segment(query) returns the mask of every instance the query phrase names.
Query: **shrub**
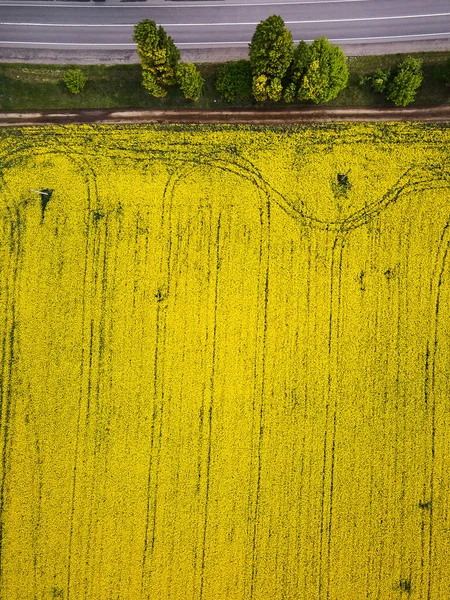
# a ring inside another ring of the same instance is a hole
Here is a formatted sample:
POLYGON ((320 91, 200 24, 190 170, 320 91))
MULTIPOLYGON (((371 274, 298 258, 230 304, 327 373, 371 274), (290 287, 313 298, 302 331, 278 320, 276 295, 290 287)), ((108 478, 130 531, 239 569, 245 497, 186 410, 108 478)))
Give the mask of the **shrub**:
POLYGON ((267 90, 267 86, 268 78, 264 75, 262 75, 253 77, 252 88, 252 92, 255 99, 259 102, 263 102, 267 99, 268 95, 267 90))
POLYGON ((332 44, 324 37, 314 40, 308 50, 305 46, 305 42, 301 42, 301 49, 297 48, 295 53, 296 57, 293 61, 293 81, 300 83, 298 94, 299 100, 310 100, 316 103, 325 103, 335 98, 341 90, 345 88, 348 81, 348 70, 346 58, 342 51, 339 47, 332 44))
POLYGON ((253 75, 257 77, 263 75, 270 79, 275 77, 281 79, 284 77, 292 61, 293 47, 293 40, 291 32, 286 28, 283 19, 277 15, 272 15, 258 24, 249 45, 250 53, 250 61, 253 75))
POLYGON ((386 90, 389 79, 391 74, 390 70, 384 71, 378 68, 370 79, 372 89, 376 92, 382 93, 386 90))
POLYGON ((195 65, 192 63, 180 63, 177 70, 177 82, 186 99, 197 101, 201 94, 205 81, 195 65))
POLYGON ((332 189, 336 198, 345 198, 352 187, 348 177, 350 170, 346 173, 337 173, 337 181, 332 180, 332 189))
POLYGON ((77 94, 83 91, 86 81, 84 74, 78 69, 70 69, 64 73, 63 81, 70 92, 74 94, 77 94))
POLYGON ((231 102, 237 99, 243 99, 251 97, 252 93, 252 74, 250 60, 240 60, 234 62, 228 63, 222 66, 219 72, 216 84, 216 89, 227 102, 231 102))
POLYGON ((387 99, 391 101, 397 106, 405 106, 413 102, 418 89, 423 81, 422 67, 422 63, 421 59, 415 59, 411 57, 407 57, 399 66, 398 72, 388 87, 389 91, 387 99))
POLYGON ((364 75, 360 75, 358 82, 358 85, 362 87, 363 86, 368 85, 366 84, 371 83, 371 78, 369 75, 365 74, 364 75))

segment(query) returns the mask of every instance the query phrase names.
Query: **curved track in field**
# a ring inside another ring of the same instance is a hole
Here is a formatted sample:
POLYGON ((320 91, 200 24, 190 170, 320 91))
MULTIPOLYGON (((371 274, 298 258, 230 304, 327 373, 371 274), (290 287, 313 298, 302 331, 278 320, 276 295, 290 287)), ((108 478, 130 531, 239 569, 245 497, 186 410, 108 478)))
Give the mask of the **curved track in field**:
MULTIPOLYGON (((165 298, 171 286, 171 271, 174 267, 171 255, 172 218, 171 214, 175 190, 180 181, 198 168, 207 167, 235 175, 257 187, 260 201, 254 205, 260 214, 262 244, 266 250, 260 261, 260 273, 264 284, 261 288, 261 329, 260 378, 257 386, 261 389, 262 404, 255 424, 257 445, 262 443, 264 427, 265 335, 267 317, 268 267, 270 232, 270 205, 279 207, 301 226, 333 233, 334 239, 330 270, 330 297, 326 402, 326 434, 323 444, 323 479, 321 483, 323 496, 329 498, 328 506, 321 504, 319 595, 329 590, 330 541, 333 524, 332 506, 335 462, 334 456, 338 397, 331 384, 336 378, 339 351, 338 342, 342 316, 341 299, 341 276, 342 254, 349 234, 368 223, 390 207, 413 194, 430 189, 450 189, 450 169, 445 159, 438 165, 418 164, 407 169, 379 199, 339 221, 323 220, 309 212, 302 198, 286 198, 265 180, 255 165, 241 155, 237 148, 229 146, 175 145, 168 151, 155 147, 149 148, 146 155, 117 145, 114 140, 110 147, 103 150, 108 158, 144 163, 159 161, 166 163, 170 176, 164 191, 164 205, 161 236, 165 242, 160 259, 161 266, 168 264, 167 277, 158 290, 157 321, 154 363, 154 411, 149 449, 147 522, 142 551, 142 591, 147 592, 148 582, 145 576, 151 564, 158 498, 157 493, 163 408, 164 343, 159 341, 163 339, 166 326, 165 298)), ((94 270, 104 275, 106 255, 108 248, 105 237, 109 218, 120 220, 120 202, 112 212, 104 212, 97 194, 94 161, 95 153, 78 151, 76 141, 65 143, 62 131, 51 134, 32 146, 18 136, 16 145, 3 158, 2 170, 29 161, 31 149, 34 155, 60 154, 68 157, 85 177, 87 198, 85 214, 86 237, 84 289, 88 286, 94 270), (94 262, 88 266, 89 253, 95 256, 94 262)), ((443 229, 430 288, 430 334, 427 341, 424 400, 429 408, 428 469, 425 474, 426 485, 424 500, 431 506, 424 528, 423 558, 427 558, 429 568, 434 559, 432 506, 436 476, 433 460, 435 451, 435 416, 436 412, 435 375, 440 331, 442 327, 442 282, 448 266, 450 228, 448 221, 443 229)), ((4 216, 14 252, 6 266, 7 278, 15 283, 9 290, 11 297, 5 323, 4 362, 9 371, 5 380, 5 391, 2 417, 5 423, 1 444, 2 456, 0 487, 0 512, 9 486, 7 475, 10 458, 12 421, 14 412, 11 393, 12 370, 15 348, 15 297, 20 276, 20 228, 14 226, 27 201, 7 202, 4 216)), ((92 370, 100 370, 102 362, 101 338, 106 327, 103 317, 94 325, 98 330, 98 342, 93 342, 93 322, 83 302, 82 347, 90 346, 91 352, 82 355, 80 381, 90 380, 92 370)), ((213 415, 212 397, 208 396, 201 414, 209 414, 209 421, 204 424, 205 439, 203 452, 206 457, 201 489, 205 507, 196 570, 203 572, 205 552, 205 539, 208 526, 209 461, 213 415)), ((72 512, 68 541, 67 590, 71 589, 71 554, 73 542, 73 524, 76 519, 75 500, 80 493, 76 472, 83 460, 78 441, 86 410, 87 390, 80 387, 80 394, 71 503, 72 512)), ((210 291, 216 299, 210 310, 210 351, 214 358, 217 294, 217 278, 210 291)), ((253 509, 253 554, 255 560, 259 505, 259 478, 255 485, 255 497, 253 509)), ((103 305, 105 298, 104 277, 98 279, 98 301, 103 305)), ((421 584, 424 590, 431 587, 431 568, 421 584)), ((255 472, 260 475, 260 452, 255 452, 255 472)), ((219 246, 220 216, 216 224, 217 235, 215 247, 219 246)), ((215 364, 213 357, 210 379, 213 386, 215 364)), ((202 598, 203 574, 199 593, 202 598)), ((98 386, 92 393, 98 397, 98 386)), ((0 528, 0 564, 1 560, 1 532, 0 528)), ((252 589, 255 575, 252 571, 252 589)))

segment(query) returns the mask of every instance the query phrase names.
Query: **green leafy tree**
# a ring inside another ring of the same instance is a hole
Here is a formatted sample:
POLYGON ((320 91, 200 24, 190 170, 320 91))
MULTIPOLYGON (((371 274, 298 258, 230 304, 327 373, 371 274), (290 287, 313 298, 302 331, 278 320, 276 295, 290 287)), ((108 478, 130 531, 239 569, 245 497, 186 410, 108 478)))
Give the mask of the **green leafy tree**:
POLYGON ((250 53, 250 59, 252 70, 254 76, 265 75, 269 78, 277 77, 281 79, 284 77, 292 61, 293 47, 293 41, 291 32, 285 26, 283 19, 277 15, 272 15, 258 24, 253 35, 249 45, 250 53))
POLYGON ((279 83, 285 76, 292 62, 293 48, 293 41, 291 32, 286 28, 283 19, 277 15, 272 15, 258 24, 249 45, 251 67, 253 75, 253 89, 257 89, 256 99, 261 102, 264 95, 266 100, 269 89, 271 98, 281 98, 282 90, 279 94, 279 83), (262 93, 260 76, 266 78, 265 88, 267 93, 262 93))
POLYGON ((290 78, 295 85, 300 85, 301 82, 311 61, 311 49, 306 42, 302 40, 298 44, 293 53, 293 59, 291 64, 290 73, 290 78))
POLYGON ((422 65, 421 59, 416 59, 412 57, 407 57, 399 66, 398 72, 388 87, 388 92, 387 99, 391 101, 397 106, 405 106, 413 102, 417 92, 423 80, 422 65))
POLYGON ((296 49, 297 53, 296 62, 293 61, 293 70, 292 77, 293 81, 299 83, 298 98, 302 100, 309 100, 315 103, 325 103, 335 98, 342 89, 348 84, 348 69, 345 55, 339 47, 332 44, 324 37, 313 40, 308 53, 303 43, 300 50, 296 49))
POLYGON ((195 65, 192 63, 180 63, 177 70, 177 82, 186 99, 197 101, 201 94, 205 81, 195 65))
POLYGON ((160 97, 167 95, 167 87, 175 85, 178 62, 180 59, 180 52, 176 47, 172 39, 161 26, 157 27, 154 21, 148 19, 144 19, 135 26, 134 30, 133 39, 136 43, 138 52, 143 70, 143 84, 148 90, 150 94, 160 97))
POLYGON ((256 76, 258 77, 253 77, 252 88, 252 92, 255 99, 259 102, 264 102, 268 97, 267 87, 268 85, 268 80, 267 76, 263 75, 256 76))
POLYGON ((385 91, 391 74, 390 70, 384 71, 378 68, 370 79, 371 81, 371 86, 374 91, 381 93, 385 91))
POLYGON ((218 74, 216 85, 216 89, 227 102, 232 102, 233 100, 250 98, 252 94, 252 74, 250 61, 246 60, 241 60, 229 63, 222 66, 218 74))
POLYGON ((70 92, 74 94, 77 94, 82 92, 86 83, 86 79, 84 75, 80 70, 76 69, 69 69, 64 73, 63 81, 70 92))

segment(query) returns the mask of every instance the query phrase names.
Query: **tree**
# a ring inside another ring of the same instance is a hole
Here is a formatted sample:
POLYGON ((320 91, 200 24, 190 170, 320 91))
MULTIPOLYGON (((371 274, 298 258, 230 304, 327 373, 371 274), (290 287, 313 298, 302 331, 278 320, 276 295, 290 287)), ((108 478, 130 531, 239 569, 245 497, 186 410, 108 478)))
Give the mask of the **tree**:
POLYGON ((180 63, 177 72, 177 82, 186 99, 197 101, 201 94, 205 81, 196 67, 193 63, 180 63))
POLYGON ((227 102, 231 102, 237 99, 243 99, 251 97, 252 93, 252 74, 250 61, 246 60, 240 60, 234 62, 228 63, 222 66, 218 74, 216 85, 216 89, 227 102))
POLYGON ((292 82, 298 86, 300 85, 303 77, 311 61, 311 48, 306 42, 302 40, 298 44, 293 53, 293 59, 291 64, 290 73, 292 82))
POLYGON ((345 88, 348 81, 348 69, 345 56, 340 48, 331 44, 326 38, 322 37, 314 40, 309 48, 304 42, 300 42, 294 53, 292 68, 292 81, 299 85, 298 96, 299 100, 310 100, 316 103, 328 102, 336 97, 341 90, 345 88))
POLYGON ((422 66, 422 61, 409 56, 399 66, 398 72, 388 87, 388 94, 387 99, 391 101, 397 106, 405 106, 413 102, 418 89, 423 81, 422 66))
POLYGON ((80 93, 84 88, 86 81, 84 74, 80 70, 76 69, 70 69, 64 73, 63 81, 67 88, 71 93, 76 94, 80 93))
POLYGON ((257 101, 264 101, 268 97, 273 100, 282 98, 281 81, 286 74, 292 61, 293 47, 292 33, 286 28, 283 19, 277 15, 272 15, 258 24, 249 45, 251 67, 253 75, 253 85, 254 95, 257 101), (266 78, 264 84, 262 78, 266 78))
POLYGON ((254 76, 265 75, 269 78, 277 77, 281 79, 284 77, 292 61, 293 45, 292 33, 285 26, 283 19, 277 15, 272 15, 258 24, 249 45, 250 53, 250 60, 252 71, 254 76))
POLYGON ((180 52, 176 47, 172 39, 161 26, 157 27, 154 21, 145 18, 134 27, 133 39, 136 43, 143 70, 143 84, 150 94, 162 97, 167 94, 167 87, 175 85, 178 62, 180 59, 180 52))

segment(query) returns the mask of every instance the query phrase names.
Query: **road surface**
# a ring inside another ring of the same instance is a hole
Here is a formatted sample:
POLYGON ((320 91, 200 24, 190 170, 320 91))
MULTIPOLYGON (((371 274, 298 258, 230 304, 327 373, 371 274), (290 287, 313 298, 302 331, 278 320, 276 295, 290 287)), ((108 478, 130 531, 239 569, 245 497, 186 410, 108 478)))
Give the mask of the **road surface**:
POLYGON ((214 56, 220 51, 232 50, 245 54, 251 37, 258 22, 272 14, 280 14, 292 32, 295 42, 302 39, 309 41, 322 35, 343 46, 396 44, 400 43, 421 44, 430 47, 450 48, 450 0, 271 0, 134 0, 89 0, 68 2, 59 0, 0 0, 0 60, 19 51, 42 50, 62 56, 76 56, 74 51, 87 53, 125 52, 136 57, 132 39, 133 25, 144 18, 149 18, 163 26, 181 50, 202 50, 204 55, 214 56))
POLYGON ((174 110, 110 109, 81 109, 58 111, 26 111, 18 113, 8 112, 0 113, 0 128, 4 126, 26 126, 94 123, 99 124, 145 124, 158 123, 213 124, 223 123, 232 124, 248 124, 265 126, 335 122, 386 122, 401 121, 439 123, 450 122, 450 105, 426 108, 356 108, 304 107, 300 109, 249 109, 245 110, 237 109, 210 111, 192 109, 174 110))

